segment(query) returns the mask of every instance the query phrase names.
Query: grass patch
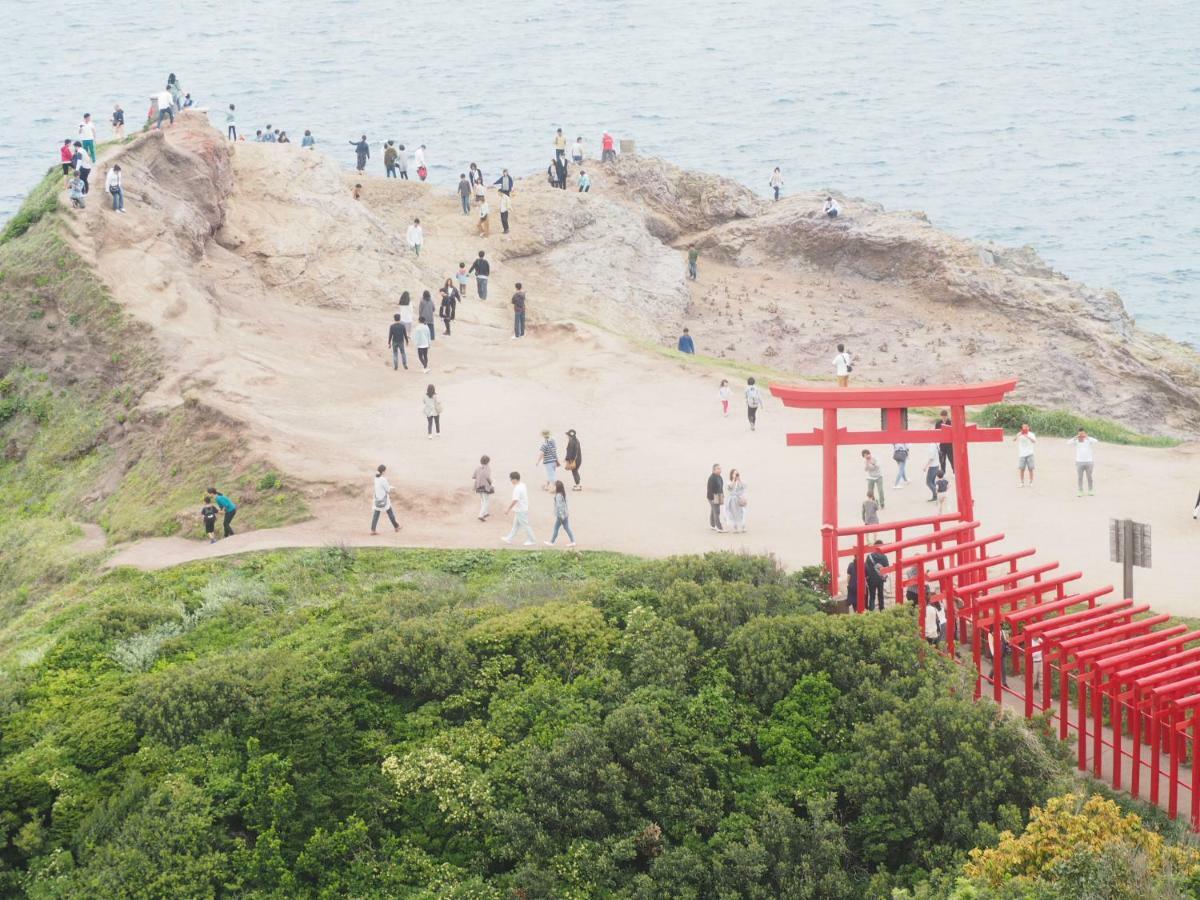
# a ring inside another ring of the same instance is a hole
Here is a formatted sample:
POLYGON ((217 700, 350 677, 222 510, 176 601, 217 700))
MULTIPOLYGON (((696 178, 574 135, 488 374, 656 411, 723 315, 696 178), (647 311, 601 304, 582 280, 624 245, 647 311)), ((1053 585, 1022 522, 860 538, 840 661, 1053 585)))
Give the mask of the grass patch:
POLYGON ((1140 434, 1118 423, 1101 418, 1084 416, 1063 410, 1047 410, 1028 404, 1000 403, 986 406, 971 416, 981 426, 1002 428, 1009 432, 1017 432, 1023 423, 1027 423, 1036 434, 1068 438, 1074 436, 1081 427, 1098 440, 1109 443, 1160 448, 1177 446, 1182 442, 1173 438, 1140 434))
POLYGON ((55 211, 59 192, 64 188, 64 182, 60 166, 54 166, 27 196, 19 209, 5 225, 0 235, 0 246, 23 235, 46 216, 55 211))

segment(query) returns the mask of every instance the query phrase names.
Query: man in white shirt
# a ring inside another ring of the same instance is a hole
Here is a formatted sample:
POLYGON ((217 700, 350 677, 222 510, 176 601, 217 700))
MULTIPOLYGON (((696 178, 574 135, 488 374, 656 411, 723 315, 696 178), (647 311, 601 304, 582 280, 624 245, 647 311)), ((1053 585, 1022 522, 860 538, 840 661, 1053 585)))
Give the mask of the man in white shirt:
POLYGON ((85 150, 93 163, 96 161, 95 146, 95 127, 90 114, 85 114, 82 121, 78 127, 79 136, 84 150, 85 150))
POLYGON ((506 511, 514 516, 512 529, 507 536, 500 538, 505 543, 511 543, 518 533, 523 530, 527 536, 527 540, 523 542, 526 547, 536 545, 536 539, 528 520, 529 500, 526 486, 521 482, 519 472, 513 471, 510 475, 510 480, 513 486, 511 503, 506 511))
POLYGON ((164 117, 169 117, 171 126, 174 124, 174 115, 173 98, 169 90, 163 90, 157 96, 156 100, 158 111, 156 128, 161 129, 162 123, 164 117))
POLYGON ((407 231, 407 240, 409 245, 413 250, 415 255, 419 257, 422 244, 423 244, 423 230, 419 218, 415 218, 407 231))
POLYGON ((1085 429, 1080 428, 1075 437, 1067 441, 1075 448, 1075 461, 1077 476, 1077 488, 1079 497, 1083 497, 1083 485, 1085 474, 1088 484, 1088 495, 1093 496, 1094 445, 1099 442, 1087 434, 1085 429))
POLYGON ((845 350, 844 344, 838 343, 837 348, 838 353, 833 360, 838 387, 847 387, 849 375, 852 370, 852 363, 850 355, 845 350))
POLYGON ((1034 456, 1036 440, 1036 435, 1031 430, 1028 424, 1023 424, 1015 439, 1018 449, 1019 487, 1023 488, 1025 484, 1025 476, 1027 471, 1029 478, 1029 486, 1033 487, 1034 479, 1034 456))
POLYGON ((828 218, 837 218, 840 213, 840 207, 836 200, 831 196, 826 199, 823 209, 823 214, 828 218))

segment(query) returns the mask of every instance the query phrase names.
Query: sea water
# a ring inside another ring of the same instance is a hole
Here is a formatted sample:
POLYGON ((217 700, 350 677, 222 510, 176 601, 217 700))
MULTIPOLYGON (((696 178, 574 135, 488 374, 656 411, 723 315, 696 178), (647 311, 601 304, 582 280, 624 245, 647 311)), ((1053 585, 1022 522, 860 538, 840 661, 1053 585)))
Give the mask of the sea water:
MULTIPOLYGON (((781 166, 787 191, 828 189, 928 214, 935 224, 964 236, 1035 247, 1056 269, 1094 286, 1116 288, 1142 326, 1200 346, 1200 4, 1185 0, 1132 5, 1114 0, 1049 4, 1042 0, 824 3, 769 0, 533 0, 430 2, 411 0, 183 0, 153 4, 132 0, 59 0, 50 16, 42 3, 5 0, 5 46, 0 69, 0 219, 12 215, 26 190, 58 159, 58 147, 89 111, 106 139, 112 103, 121 102, 132 131, 171 71, 221 128, 230 101, 243 134, 272 124, 296 141, 311 128, 321 150, 352 166, 354 138, 427 145, 432 181, 451 187, 472 160, 492 179, 504 165, 517 176, 546 169, 556 126, 598 156, 601 130, 635 140, 639 151, 734 178, 765 194, 772 167, 781 166)), ((369 172, 382 174, 381 151, 374 150, 369 172)))

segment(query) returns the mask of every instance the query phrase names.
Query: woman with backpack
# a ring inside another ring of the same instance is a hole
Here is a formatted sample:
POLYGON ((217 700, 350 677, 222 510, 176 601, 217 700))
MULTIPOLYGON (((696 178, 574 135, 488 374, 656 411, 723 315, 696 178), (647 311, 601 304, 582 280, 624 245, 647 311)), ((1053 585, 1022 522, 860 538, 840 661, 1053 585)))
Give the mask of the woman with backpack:
POLYGON ((748 503, 746 495, 746 487, 740 476, 740 472, 733 468, 726 483, 726 510, 731 531, 735 533, 745 533, 745 514, 748 503))
POLYGON ((906 464, 910 451, 909 445, 905 443, 893 444, 893 459, 897 464, 898 468, 896 478, 894 484, 894 488, 899 489, 908 485, 909 481, 906 473, 906 464))
POLYGON ((433 439, 435 426, 437 435, 440 436, 440 417, 442 410, 442 404, 436 393, 434 384, 429 384, 426 393, 423 398, 423 407, 425 416, 427 420, 427 431, 429 440, 433 439))
POLYGON ((747 387, 745 390, 745 399, 747 407, 747 414, 752 432, 756 429, 756 419, 758 411, 763 405, 763 398, 759 389, 756 384, 756 379, 752 376, 747 379, 747 387))
POLYGON ((474 489, 480 498, 480 510, 477 517, 481 522, 486 520, 490 514, 490 498, 495 491, 490 470, 490 458, 487 454, 480 457, 480 463, 473 475, 474 489))

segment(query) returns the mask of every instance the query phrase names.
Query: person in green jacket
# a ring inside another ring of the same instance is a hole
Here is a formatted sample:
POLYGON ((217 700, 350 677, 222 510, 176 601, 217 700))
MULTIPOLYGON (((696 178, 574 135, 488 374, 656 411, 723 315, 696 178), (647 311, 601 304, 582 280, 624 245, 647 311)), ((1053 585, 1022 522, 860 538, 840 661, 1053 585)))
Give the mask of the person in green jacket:
POLYGON ((231 537, 234 533, 231 524, 237 510, 237 505, 225 495, 219 491, 214 487, 209 487, 206 492, 212 496, 219 509, 223 511, 223 532, 225 537, 231 537))

